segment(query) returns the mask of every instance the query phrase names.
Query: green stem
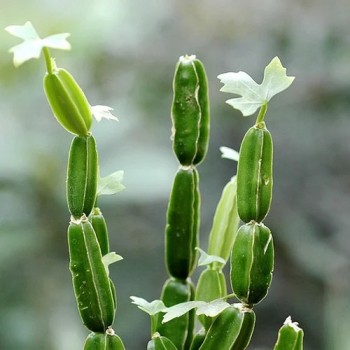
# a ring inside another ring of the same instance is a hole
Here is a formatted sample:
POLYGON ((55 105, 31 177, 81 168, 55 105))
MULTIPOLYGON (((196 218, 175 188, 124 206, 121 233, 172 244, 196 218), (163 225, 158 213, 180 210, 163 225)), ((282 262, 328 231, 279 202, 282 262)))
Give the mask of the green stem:
POLYGON ((157 316, 159 315, 151 315, 151 338, 156 331, 157 325, 157 316))
POLYGON ((53 68, 52 61, 49 49, 46 47, 44 47, 43 50, 44 55, 47 69, 48 74, 53 74, 53 68))
POLYGON ((256 120, 256 124, 258 124, 264 121, 264 119, 267 109, 267 102, 265 102, 261 107, 259 111, 259 112, 258 116, 256 120))

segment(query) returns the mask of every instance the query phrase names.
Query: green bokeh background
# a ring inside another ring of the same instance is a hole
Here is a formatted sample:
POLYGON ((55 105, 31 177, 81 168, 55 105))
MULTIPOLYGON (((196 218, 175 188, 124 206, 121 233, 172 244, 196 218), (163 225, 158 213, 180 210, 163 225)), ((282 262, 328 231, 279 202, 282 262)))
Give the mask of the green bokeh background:
MULTIPOLYGON (((268 297, 256 307, 257 323, 250 350, 272 350, 278 329, 289 314, 305 331, 305 350, 350 350, 350 230, 348 217, 350 205, 350 115, 350 37, 349 24, 350 2, 346 0, 237 0, 149 0, 1 1, 0 28, 30 20, 42 36, 60 32, 70 32, 71 52, 54 52, 58 65, 67 68, 82 86, 92 105, 101 104, 112 106, 120 120, 118 124, 106 121, 92 126, 99 147, 101 172, 103 176, 120 169, 124 169, 126 190, 114 197, 100 199, 100 204, 109 225, 112 249, 124 257, 123 261, 111 267, 111 276, 117 285, 118 307, 115 328, 129 350, 145 349, 150 336, 149 317, 130 303, 129 296, 134 295, 151 300, 158 298, 166 275, 164 264, 163 241, 167 201, 177 163, 172 152, 170 138, 170 108, 172 97, 172 78, 176 61, 182 54, 196 54, 206 66, 210 87, 212 122, 210 147, 206 161, 199 167, 202 196, 201 248, 205 249, 214 211, 222 189, 237 168, 231 161, 220 159, 219 147, 223 145, 237 149, 245 132, 254 123, 254 117, 246 118, 225 103, 229 95, 221 93, 217 75, 229 71, 245 71, 261 82, 263 69, 275 55, 279 56, 289 75, 297 76, 288 90, 271 101, 266 120, 274 139, 275 151, 275 176, 273 204, 267 222, 275 238, 276 259, 274 279, 268 297)), ((45 68, 43 60, 33 60, 15 70, 7 50, 20 41, 2 31, 0 37, 0 350, 80 350, 88 332, 81 324, 76 308, 68 265, 66 231, 69 220, 65 199, 65 179, 67 154, 72 137, 59 126, 53 117, 43 94, 42 83, 45 68)))

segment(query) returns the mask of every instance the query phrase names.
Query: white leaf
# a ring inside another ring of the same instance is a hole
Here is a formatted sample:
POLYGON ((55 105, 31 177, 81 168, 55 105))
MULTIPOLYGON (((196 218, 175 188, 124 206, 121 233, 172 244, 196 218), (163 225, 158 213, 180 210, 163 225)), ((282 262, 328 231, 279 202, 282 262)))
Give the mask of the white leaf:
POLYGON ((94 105, 96 106, 91 106, 91 111, 96 120, 99 122, 103 119, 112 120, 118 121, 118 118, 113 115, 112 115, 111 111, 113 111, 113 108, 107 106, 101 105, 94 105))
POLYGON ((142 298, 134 296, 131 296, 130 299, 132 299, 132 303, 138 306, 138 308, 147 313, 150 315, 154 315, 160 312, 165 312, 167 309, 163 302, 160 300, 155 300, 151 302, 149 302, 142 298))
POLYGON ((228 100, 226 102, 242 112, 244 116, 245 115, 250 115, 254 113, 259 107, 262 103, 263 100, 261 96, 263 95, 260 87, 249 75, 241 71, 237 73, 232 73, 232 72, 219 75, 218 77, 224 85, 220 91, 237 94, 243 97, 239 98, 236 98, 228 100))
POLYGON ((56 49, 69 50, 71 47, 69 43, 66 39, 70 34, 66 33, 51 35, 43 39, 40 38, 36 31, 31 22, 27 22, 23 25, 14 25, 6 27, 5 30, 12 35, 17 37, 23 40, 22 43, 11 48, 9 51, 14 54, 14 64, 16 67, 29 60, 33 58, 39 58, 42 50, 44 47, 56 49))
POLYGON ((217 76, 224 85, 220 91, 231 93, 241 96, 227 100, 226 102, 236 109, 240 110, 244 116, 248 116, 254 114, 259 107, 269 102, 272 97, 288 88, 295 78, 286 75, 286 70, 282 65, 278 57, 274 57, 265 69, 263 82, 259 85, 247 74, 244 72, 232 73, 234 72, 225 73, 217 76))
POLYGON ((220 299, 216 299, 198 308, 196 312, 197 315, 201 315, 203 314, 210 317, 215 317, 219 314, 224 310, 230 306, 230 304, 220 299))
POLYGON ((265 96, 266 101, 268 101, 275 95, 283 91, 289 87, 292 83, 295 78, 290 76, 289 78, 286 74, 286 68, 283 67, 278 57, 275 57, 265 69, 264 74, 264 78, 262 84, 261 84, 264 90, 265 96))
POLYGON ((57 34, 49 36, 43 39, 42 38, 42 43, 43 47, 47 47, 55 49, 68 50, 72 49, 70 43, 65 39, 71 35, 68 33, 60 33, 62 34, 57 34))
POLYGON ((198 260, 198 266, 205 266, 210 264, 214 262, 218 262, 224 264, 224 266, 226 262, 222 257, 214 255, 210 255, 198 247, 194 248, 200 252, 200 256, 198 260))
POLYGON ((117 171, 105 177, 100 177, 98 182, 97 193, 98 196, 103 195, 110 195, 115 194, 125 189, 125 187, 122 183, 124 174, 124 171, 117 171))
POLYGON ((14 56, 13 60, 15 67, 19 66, 23 63, 33 58, 39 58, 42 50, 41 40, 33 40, 31 41, 25 41, 22 43, 13 47, 8 51, 14 54, 14 56))
POLYGON ((236 161, 238 162, 239 157, 239 153, 235 150, 231 148, 223 146, 219 148, 222 154, 221 157, 224 158, 236 161))
POLYGON ((162 323, 165 323, 173 319, 181 316, 193 309, 207 304, 206 302, 202 301, 189 301, 187 302, 181 303, 168 308, 167 309, 162 321, 162 323))
POLYGON ((110 265, 123 259, 123 257, 119 255, 114 252, 110 252, 102 257, 102 261, 104 265, 107 274, 109 277, 109 265, 110 265))
POLYGON ((20 38, 24 40, 35 40, 40 39, 40 38, 36 31, 31 22, 27 21, 24 25, 14 25, 8 26, 4 29, 12 35, 20 38))

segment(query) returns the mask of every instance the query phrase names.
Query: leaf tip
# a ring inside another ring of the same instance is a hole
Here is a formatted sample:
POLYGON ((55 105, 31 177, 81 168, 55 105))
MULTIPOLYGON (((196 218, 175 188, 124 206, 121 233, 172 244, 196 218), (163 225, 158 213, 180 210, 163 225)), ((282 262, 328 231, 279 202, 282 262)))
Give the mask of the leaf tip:
POLYGON ((219 148, 221 153, 221 158, 229 159, 238 162, 239 156, 239 152, 231 148, 224 146, 222 146, 219 148))
POLYGON ((120 120, 115 116, 112 114, 113 108, 103 105, 96 105, 90 107, 93 115, 97 121, 98 122, 99 122, 103 119, 118 121, 120 120))

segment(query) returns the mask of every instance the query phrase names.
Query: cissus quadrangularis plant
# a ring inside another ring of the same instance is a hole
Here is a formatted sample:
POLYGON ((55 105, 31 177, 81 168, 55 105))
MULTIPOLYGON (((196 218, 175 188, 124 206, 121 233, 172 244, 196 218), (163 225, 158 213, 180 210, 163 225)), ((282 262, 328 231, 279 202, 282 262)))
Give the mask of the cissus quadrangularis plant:
MULTIPOLYGON (((273 150, 272 137, 264 121, 269 101, 273 96, 289 87, 295 78, 286 75, 286 70, 276 56, 265 69, 263 82, 258 84, 244 72, 220 74, 219 78, 224 84, 222 91, 242 96, 227 100, 228 104, 241 111, 244 116, 252 115, 259 109, 255 124, 250 128, 243 139, 239 153, 227 148, 222 147, 223 157, 238 161, 237 175, 233 177, 225 187, 215 212, 212 229, 209 236, 208 254, 197 248, 201 253, 197 266, 207 266, 199 278, 195 294, 195 300, 182 302, 169 307, 159 299, 149 303, 140 298, 132 297, 133 302, 153 317, 159 312, 163 316, 162 323, 171 322, 195 311, 202 328, 193 336, 191 345, 182 345, 180 349, 203 350, 218 349, 245 349, 249 344, 255 325, 254 305, 266 297, 271 282, 274 265, 274 256, 273 239, 270 229, 262 223, 269 212, 272 198, 273 176, 273 150), (230 278, 233 294, 228 294, 222 269, 230 258, 230 278), (241 303, 231 304, 226 301, 231 298, 237 298, 241 303), (238 229, 240 218, 244 224, 238 229)), ((200 110, 197 106, 186 114, 191 120, 179 125, 174 125, 174 110, 172 110, 173 132, 183 126, 180 147, 187 145, 184 135, 189 134, 187 141, 195 150, 193 143, 199 132, 200 110), (191 127, 196 129, 191 133, 191 127)), ((174 78, 174 99, 183 94, 190 94, 188 87, 194 88, 197 78, 195 74, 187 74, 186 77, 193 80, 192 84, 177 85, 178 63, 174 78)), ((178 207, 184 202, 193 203, 192 191, 183 192, 178 207)), ((296 349, 303 349, 302 337, 299 336, 296 349)), ((181 248, 181 242, 174 239, 171 246, 176 250, 176 241, 181 248)), ((288 344, 288 339, 280 332, 280 337, 288 344)), ((193 217, 190 210, 185 222, 193 217)), ((196 100, 189 95, 185 101, 196 100)), ((185 119, 183 109, 179 118, 185 119)), ((169 202, 174 205, 172 196, 169 202)), ((187 230, 189 238, 191 230, 187 230)))
MULTIPOLYGON (((172 186, 167 212, 167 222, 165 230, 165 263, 169 276, 162 289, 161 298, 150 303, 139 297, 131 297, 133 303, 151 316, 151 336, 147 346, 147 350, 230 350, 243 350, 249 345, 255 326, 254 306, 266 297, 272 278, 274 255, 272 234, 263 222, 270 210, 273 182, 273 150, 272 137, 264 121, 269 101, 273 96, 289 87, 294 78, 289 76, 276 56, 265 69, 263 82, 258 84, 244 72, 220 74, 219 78, 224 85, 221 91, 241 96, 226 101, 245 116, 252 115, 259 109, 256 121, 243 138, 239 154, 227 148, 222 148, 223 157, 238 161, 237 175, 233 174, 223 191, 215 212, 208 244, 208 254, 199 248, 200 208, 199 174, 196 167, 204 160, 208 148, 210 131, 210 108, 206 73, 202 62, 193 55, 180 56, 175 69, 173 84, 174 97, 171 110, 173 151, 180 164, 172 186), (223 268, 230 259, 230 280, 233 293, 229 293, 223 268), (196 266, 205 266, 195 287, 191 277, 196 266), (231 298, 239 299, 239 303, 228 303, 231 298)), ((74 135, 68 158, 67 181, 67 203, 71 216, 68 232, 68 244, 73 285, 79 313, 84 324, 91 332, 84 344, 84 350, 124 350, 124 344, 112 327, 117 306, 115 287, 109 276, 109 265, 122 258, 110 251, 106 221, 96 201, 100 195, 116 193, 122 189, 122 171, 100 178, 97 145, 91 130, 94 115, 97 120, 116 118, 110 114, 111 108, 104 106, 91 107, 83 91, 70 73, 62 68, 58 68, 50 53, 50 49, 70 49, 67 33, 52 35, 43 39, 39 37, 31 23, 20 26, 8 26, 6 30, 24 41, 10 50, 14 55, 14 64, 17 66, 32 58, 38 58, 43 51, 47 70, 44 80, 44 90, 53 113, 63 128, 74 135)), ((303 331, 288 318, 278 334, 275 350, 301 350, 303 346, 303 331)))
POLYGON ((66 39, 69 33, 57 34, 41 39, 30 22, 26 22, 23 26, 12 26, 6 27, 6 31, 15 36, 20 38, 24 41, 10 50, 14 55, 14 63, 16 67, 33 58, 39 58, 43 50, 47 71, 44 77, 44 90, 49 104, 54 115, 63 128, 74 135, 70 148, 68 160, 66 188, 66 193, 68 208, 71 215, 68 231, 68 243, 70 262, 69 266, 72 276, 72 280, 79 313, 83 323, 91 332, 87 338, 84 346, 85 350, 111 349, 118 350, 124 349, 123 342, 115 333, 112 327, 114 322, 117 300, 115 287, 109 276, 108 265, 121 259, 119 255, 109 251, 108 230, 101 211, 97 206, 97 199, 99 195, 116 193, 123 189, 121 182, 122 172, 116 172, 105 178, 99 178, 98 152, 95 139, 90 130, 93 120, 92 115, 96 115, 98 121, 104 118, 117 120, 109 113, 112 108, 105 106, 91 107, 83 91, 70 73, 64 69, 57 67, 55 61, 51 56, 49 49, 70 49, 70 45, 66 39))
POLYGON ((237 207, 239 216, 245 224, 238 229, 231 253, 231 270, 230 275, 232 289, 238 299, 246 305, 253 305, 259 303, 266 295, 271 282, 274 265, 274 255, 273 240, 271 232, 262 222, 269 211, 272 198, 273 170, 273 150, 272 137, 266 126, 264 120, 269 101, 273 96, 289 87, 293 81, 295 77, 288 77, 279 59, 275 57, 265 69, 263 82, 259 85, 252 80, 247 74, 242 72, 221 74, 218 77, 224 85, 220 90, 228 93, 232 93, 242 96, 225 101, 242 112, 245 117, 254 114, 256 110, 260 108, 255 124, 246 133, 240 146, 237 174, 237 207))

